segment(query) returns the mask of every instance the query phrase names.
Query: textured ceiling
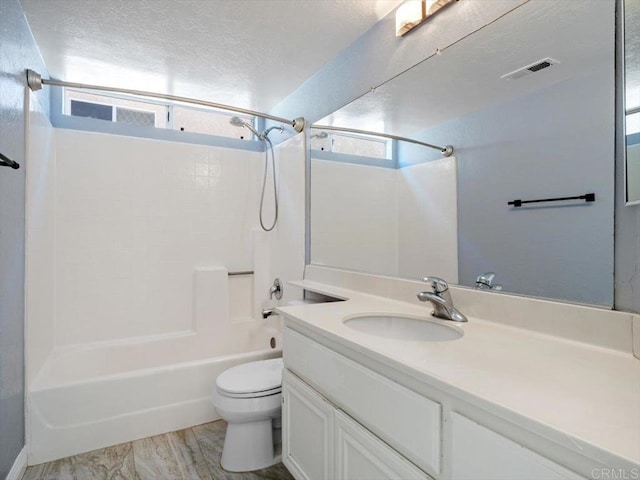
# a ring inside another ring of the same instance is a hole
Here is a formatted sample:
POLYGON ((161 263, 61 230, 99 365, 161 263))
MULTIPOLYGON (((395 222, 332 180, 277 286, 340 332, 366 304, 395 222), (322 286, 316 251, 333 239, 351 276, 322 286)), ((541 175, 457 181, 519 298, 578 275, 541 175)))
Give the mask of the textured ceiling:
POLYGON ((401 0, 22 0, 24 9, 51 76, 63 80, 147 90, 199 98, 264 111, 268 111, 399 4, 401 0))
POLYGON ((316 123, 363 129, 409 136, 427 128, 549 86, 555 83, 605 65, 614 68, 614 2, 597 0, 564 1, 548 0, 533 0, 515 9, 500 19, 390 81, 316 123), (507 80, 500 77, 517 69, 531 64, 546 57, 550 57, 562 63, 518 80, 507 80))

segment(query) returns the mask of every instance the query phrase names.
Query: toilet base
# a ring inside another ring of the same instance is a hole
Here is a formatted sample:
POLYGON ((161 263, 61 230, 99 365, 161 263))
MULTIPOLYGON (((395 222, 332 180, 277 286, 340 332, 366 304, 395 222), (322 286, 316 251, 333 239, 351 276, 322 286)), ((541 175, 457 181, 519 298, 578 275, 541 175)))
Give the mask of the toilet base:
POLYGON ((228 423, 221 460, 222 469, 232 472, 244 472, 266 468, 275 464, 278 460, 275 454, 272 419, 242 423, 228 423))

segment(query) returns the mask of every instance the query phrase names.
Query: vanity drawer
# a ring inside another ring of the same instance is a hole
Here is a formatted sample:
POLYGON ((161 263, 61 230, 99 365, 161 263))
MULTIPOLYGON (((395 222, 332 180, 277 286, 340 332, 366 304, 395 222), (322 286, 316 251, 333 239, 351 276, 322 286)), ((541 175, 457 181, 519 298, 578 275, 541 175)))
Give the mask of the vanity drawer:
POLYGON ((441 408, 439 404, 420 395, 288 328, 284 330, 284 358, 285 366, 309 383, 330 400, 414 463, 436 477, 440 468, 440 430, 441 408))

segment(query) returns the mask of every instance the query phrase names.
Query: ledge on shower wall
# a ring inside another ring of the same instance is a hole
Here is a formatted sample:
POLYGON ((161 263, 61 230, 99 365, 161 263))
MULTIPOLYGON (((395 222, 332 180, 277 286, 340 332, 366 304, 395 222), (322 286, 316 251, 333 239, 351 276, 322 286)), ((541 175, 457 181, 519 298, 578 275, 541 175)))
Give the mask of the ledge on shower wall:
POLYGON ((331 152, 319 150, 311 150, 311 160, 320 160, 354 164, 377 167, 396 169, 398 168, 397 159, 394 148, 393 158, 386 159, 348 154, 331 152))

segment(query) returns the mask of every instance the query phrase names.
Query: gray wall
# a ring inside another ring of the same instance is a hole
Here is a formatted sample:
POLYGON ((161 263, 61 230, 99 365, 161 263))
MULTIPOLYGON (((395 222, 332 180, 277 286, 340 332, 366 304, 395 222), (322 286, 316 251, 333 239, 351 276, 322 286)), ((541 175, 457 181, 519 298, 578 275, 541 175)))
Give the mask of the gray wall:
MULTIPOLYGON (((496 282, 504 284, 507 291, 613 307, 614 191, 614 68, 612 55, 610 64, 583 76, 564 81, 530 95, 468 115, 424 131, 418 136, 436 144, 454 144, 458 160, 458 204, 459 282, 470 287, 479 273, 492 270, 497 273, 496 282), (507 200, 579 195, 595 191, 597 202, 589 204, 578 202, 573 206, 525 207, 517 210, 507 206, 507 200)), ((410 164, 415 150, 400 148, 401 165, 410 164)))
POLYGON ((269 113, 287 118, 304 116, 306 120, 313 123, 368 92, 373 87, 378 87, 418 63, 435 55, 437 49, 443 49, 523 4, 528 0, 466 0, 438 13, 438 21, 417 29, 403 37, 395 37, 395 14, 393 10, 304 83, 269 113))
MULTIPOLYGON (((24 400, 24 286, 25 168, 15 170, 0 166, 0 478, 5 478, 25 443, 24 400)), ((25 81, 24 70, 31 67, 46 76, 45 69, 18 0, 0 0, 0 152, 24 166, 25 160, 25 81)), ((40 100, 44 106, 48 104, 46 95, 42 94, 40 100)))

